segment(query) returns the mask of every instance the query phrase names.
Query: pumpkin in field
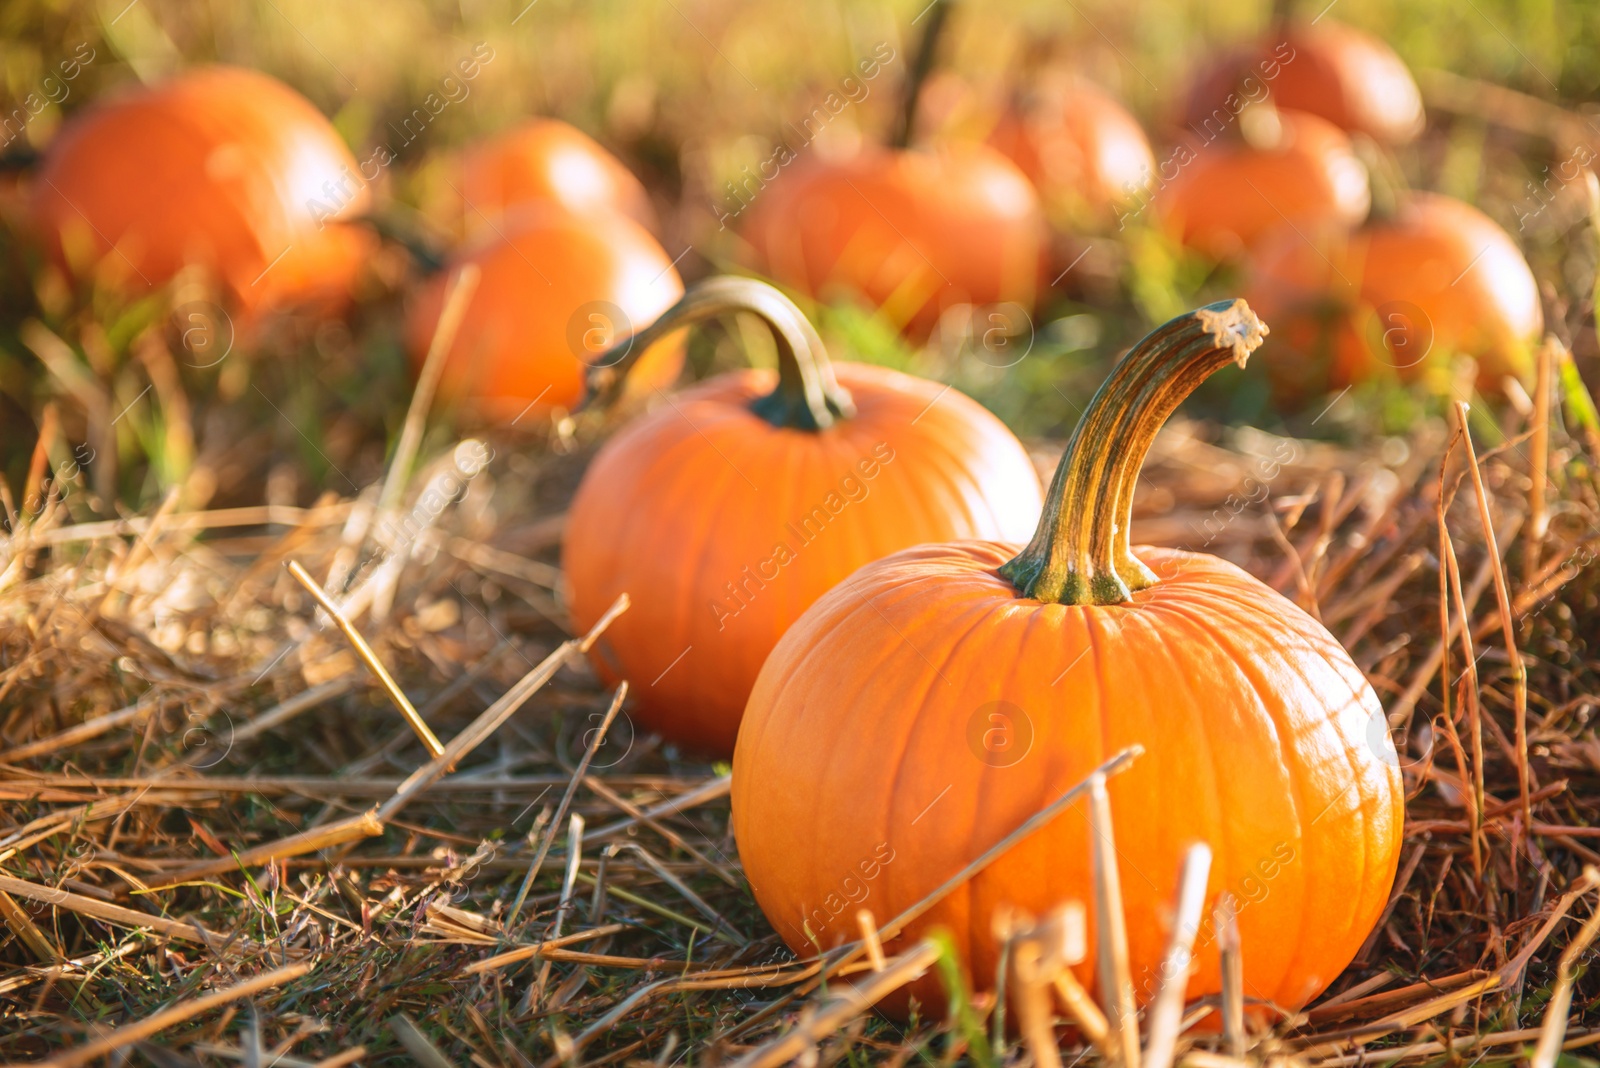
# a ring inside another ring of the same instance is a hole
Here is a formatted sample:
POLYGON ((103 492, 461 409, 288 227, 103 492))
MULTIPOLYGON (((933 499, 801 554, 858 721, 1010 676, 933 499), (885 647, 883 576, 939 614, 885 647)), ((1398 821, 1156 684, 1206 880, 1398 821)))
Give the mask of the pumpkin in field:
MULTIPOLYGON (((817 336, 795 306, 770 286, 749 279, 715 278, 699 285, 634 343, 637 347, 678 326, 727 311, 751 311, 765 321, 778 344, 779 370, 744 370, 718 375, 660 405, 622 430, 595 457, 572 501, 562 546, 574 625, 589 627, 623 591, 633 606, 613 623, 591 654, 603 674, 630 680, 640 722, 695 750, 719 756, 731 752, 746 698, 764 659, 791 622, 817 598, 864 563, 923 541, 970 536, 1017 537, 1033 526, 1040 504, 1038 478, 1024 449, 999 420, 957 390, 886 368, 828 360, 817 336)), ((596 372, 613 380, 627 368, 621 364, 596 372)))
POLYGON ((868 149, 846 159, 798 161, 755 195, 744 234, 760 267, 778 282, 819 299, 859 298, 911 333, 926 335, 948 307, 1012 302, 1031 308, 1038 287, 1045 233, 1037 195, 1027 177, 999 152, 985 145, 953 143, 926 150, 868 149))
MULTIPOLYGON (((646 230, 622 215, 579 216, 548 206, 525 209, 456 255, 452 267, 473 263, 482 271, 446 360, 439 386, 442 394, 491 419, 506 422, 531 412, 573 407, 583 395, 586 361, 609 350, 616 341, 650 324, 682 295, 683 285, 667 254, 646 230)), ((441 313, 451 270, 438 274, 417 299, 408 320, 409 349, 418 367, 425 357, 441 313)), ((681 367, 682 346, 670 341, 650 347, 630 385, 644 390, 674 382, 681 367)))
MULTIPOLYGON (((1208 896, 1230 892, 1240 907, 1245 991, 1290 1009, 1303 1005, 1342 973, 1386 905, 1403 836, 1403 786, 1381 707, 1360 669, 1320 622, 1236 566, 1206 554, 1129 545, 1131 503, 1141 463, 1159 426, 1202 379, 1257 347, 1265 330, 1242 300, 1211 305, 1159 327, 1119 362, 1074 429, 1031 542, 958 541, 914 547, 866 566, 823 597, 792 625, 765 663, 747 707, 733 762, 732 825, 754 896, 778 933, 802 955, 855 939, 857 902, 884 923, 921 899, 1116 753, 1137 743, 1145 753, 1110 781, 1133 979, 1141 1000, 1153 995, 1171 925, 1170 896, 1186 850, 1201 841, 1213 851, 1208 896)), ((1040 916, 1067 900, 1093 905, 1089 824, 1082 804, 1049 821, 906 927, 896 946, 945 926, 978 986, 992 984, 999 950, 991 928, 997 910, 1010 905, 1040 916)), ((1200 931, 1189 999, 1219 992, 1218 944, 1213 932, 1200 931)), ((943 1004, 938 985, 925 979, 910 989, 926 1006, 943 1004)), ((1093 947, 1077 976, 1093 986, 1093 947)))
POLYGON ((1371 199, 1366 169, 1354 154, 1347 135, 1314 115, 1253 105, 1240 115, 1237 131, 1230 129, 1212 141, 1193 141, 1181 148, 1166 165, 1177 171, 1158 192, 1154 201, 1164 225, 1176 239, 1214 259, 1232 259, 1286 223, 1303 228, 1357 222, 1366 216, 1371 199))
POLYGON ((618 212, 653 230, 657 223, 655 212, 644 186, 619 160, 582 131, 560 120, 540 118, 529 120, 467 151, 460 161, 459 189, 464 227, 470 233, 493 227, 508 213, 526 205, 557 205, 575 213, 618 212))
POLYGON ((1139 123, 1114 96, 1093 85, 1071 77, 1045 77, 1030 99, 1004 114, 989 135, 988 143, 1008 156, 1036 186, 1045 204, 1071 221, 1108 223, 1118 207, 1140 199, 1156 168, 1148 138, 1139 123))
POLYGON ((1275 383, 1286 396, 1301 397, 1384 374, 1412 380, 1447 356, 1470 355, 1478 362, 1480 389, 1497 394, 1506 376, 1527 377, 1534 345, 1543 333, 1542 307, 1533 273, 1511 236, 1481 211, 1457 199, 1434 193, 1414 193, 1403 200, 1397 211, 1355 229, 1338 229, 1326 234, 1283 230, 1248 262, 1250 302, 1280 325, 1272 345, 1286 353, 1270 365, 1275 383))
POLYGON ((1230 52, 1200 74, 1187 96, 1183 126, 1197 131, 1239 109, 1230 106, 1229 99, 1259 99, 1269 91, 1276 106, 1314 114, 1351 133, 1362 133, 1388 145, 1411 141, 1422 131, 1425 119, 1420 91, 1404 62, 1383 40, 1326 17, 1312 23, 1293 21, 1269 31, 1256 43, 1230 52))
POLYGON ((344 221, 366 209, 371 196, 350 153, 328 121, 307 100, 270 76, 239 68, 212 66, 99 102, 73 117, 49 146, 33 185, 31 213, 37 234, 60 260, 78 272, 94 270, 123 288, 139 293, 168 281, 184 265, 200 264, 214 272, 239 305, 252 311, 304 300, 340 300, 375 246, 374 234, 344 221))

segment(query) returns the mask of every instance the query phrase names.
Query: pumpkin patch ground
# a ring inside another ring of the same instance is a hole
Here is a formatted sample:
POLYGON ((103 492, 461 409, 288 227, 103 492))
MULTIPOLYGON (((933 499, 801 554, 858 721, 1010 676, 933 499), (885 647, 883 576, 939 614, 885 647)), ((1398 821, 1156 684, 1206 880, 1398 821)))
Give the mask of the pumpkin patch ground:
POLYGON ((466 4, 21 0, 7 9, 0 131, 0 1063, 304 1066, 909 1065, 1332 1068, 1506 1064, 1583 1068, 1600 1045, 1600 411, 1600 184, 1591 111, 1600 73, 1600 25, 1576 0, 1238 5, 887 3, 466 4))

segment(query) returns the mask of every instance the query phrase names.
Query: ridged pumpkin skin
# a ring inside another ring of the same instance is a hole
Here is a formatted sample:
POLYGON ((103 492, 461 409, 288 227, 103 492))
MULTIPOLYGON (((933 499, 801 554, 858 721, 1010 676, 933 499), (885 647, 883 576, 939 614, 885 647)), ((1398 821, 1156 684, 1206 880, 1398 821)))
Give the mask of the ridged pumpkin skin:
POLYGON ((929 333, 944 309, 955 305, 1015 302, 1031 309, 1037 292, 1045 237, 1038 197, 1027 177, 999 152, 982 144, 947 144, 936 149, 897 151, 871 149, 842 161, 805 160, 794 164, 755 197, 744 235, 754 253, 757 266, 782 284, 823 300, 860 298, 914 335, 929 333))
POLYGON ((1176 174, 1157 194, 1155 203, 1166 228, 1179 241, 1214 259, 1235 258, 1286 223, 1305 229, 1341 224, 1354 225, 1366 216, 1371 201, 1366 170, 1353 153, 1348 137, 1333 125, 1313 115, 1279 109, 1281 136, 1272 148, 1255 148, 1241 141, 1224 139, 1191 145, 1176 174))
MULTIPOLYGON (((435 330, 453 269, 471 262, 482 272, 446 362, 440 387, 442 394, 491 419, 508 420, 557 407, 571 408, 583 395, 584 362, 653 321, 682 295, 684 287, 668 256, 648 231, 621 215, 578 216, 557 208, 525 208, 461 254, 422 290, 408 318, 408 345, 414 364, 420 367, 435 330)), ((629 385, 646 391, 672 383, 681 369, 682 344, 669 341, 651 348, 629 385)))
MULTIPOLYGON (((1157 987, 1183 849, 1200 840, 1214 851, 1209 892, 1231 891, 1239 899, 1246 995, 1298 1008, 1334 980, 1353 957, 1386 903, 1402 839, 1403 789, 1395 761, 1382 762, 1367 741, 1381 709, 1370 686, 1338 643, 1300 609, 1239 569, 1213 557, 1141 546, 1136 555, 1165 579, 1119 606, 1072 606, 1028 601, 994 571, 1021 546, 971 542, 915 547, 864 568, 798 619, 769 657, 751 696, 734 759, 733 818, 741 859, 757 901, 796 953, 814 952, 804 927, 825 947, 855 939, 855 908, 869 907, 881 923, 901 912, 1123 747, 1141 743, 1146 753, 1109 782, 1136 994, 1145 1002, 1157 987), (1014 764, 995 766, 982 760, 984 731, 1007 729, 987 709, 1031 723, 1031 746, 1014 764)), ((998 949, 989 918, 1007 902, 1040 916, 1068 899, 1086 903, 1094 930, 1089 825, 1080 804, 1031 836, 911 926, 904 939, 947 926, 978 987, 992 987, 998 949)), ((1219 992, 1218 943, 1208 923, 1196 940, 1197 968, 1188 998, 1219 992)), ((937 983, 926 979, 911 990, 925 1005, 943 1003, 937 983)), ((1093 956, 1074 971, 1090 987, 1096 977, 1093 956)))
POLYGON ((505 214, 525 205, 553 204, 577 213, 618 212, 652 230, 658 225, 654 209, 642 183, 618 159, 585 133, 561 120, 540 118, 529 120, 465 152, 460 161, 460 189, 464 228, 470 233, 494 227, 505 214))
POLYGON ((1344 386, 1388 372, 1410 381, 1448 354, 1466 354, 1478 360, 1480 389, 1497 394, 1505 376, 1527 377, 1533 346, 1543 332, 1542 307, 1534 275, 1510 234, 1473 206, 1438 193, 1412 193, 1393 217, 1322 237, 1285 231, 1263 246, 1250 265, 1249 300, 1276 325, 1274 348, 1289 348, 1294 357, 1269 364, 1282 390, 1298 395, 1344 386))
POLYGON ((1070 218, 1107 222, 1117 206, 1139 198, 1155 172, 1155 161, 1148 138, 1137 120, 1114 96, 1095 86, 1075 79, 1047 85, 1030 107, 1006 111, 988 137, 988 143, 1009 157, 1035 185, 1045 203, 1070 218))
POLYGON ((1381 39, 1327 17, 1313 24, 1292 22, 1285 31, 1270 31, 1253 46, 1235 50, 1199 75, 1188 97, 1184 125, 1199 129, 1225 105, 1229 94, 1237 92, 1244 78, 1252 76, 1269 90, 1277 106, 1316 114, 1349 133, 1363 133, 1389 145, 1412 141, 1422 130, 1425 120, 1421 94, 1408 68, 1391 47, 1381 39))
MULTIPOLYGON (((1231 361, 1242 365, 1267 331, 1242 300, 1208 305, 1157 328, 1119 360, 1080 417, 1049 488, 1038 527, 1025 546, 972 540, 917 546, 865 567, 820 600, 789 629, 765 663, 747 707, 733 762, 733 827, 745 871, 761 909, 797 953, 855 939, 854 909, 865 906, 885 926, 915 905, 926 910, 897 936, 902 940, 947 927, 976 987, 992 989, 999 949, 994 924, 1006 905, 1039 916, 1073 900, 1093 906, 1090 830, 1083 804, 1060 812, 936 899, 929 896, 1114 756, 1138 753, 1108 784, 1135 994, 1146 1003, 1158 989, 1181 858, 1200 842, 1213 854, 1203 915, 1223 892, 1239 902, 1246 995, 1291 1008, 1305 1004, 1348 965, 1387 901, 1403 836, 1403 786, 1380 705, 1361 672, 1321 623, 1236 567, 1207 555, 1128 545, 1129 519, 1140 467, 1160 426, 1202 380, 1231 361)), ((1199 929, 1190 998, 1219 990, 1216 930, 1199 929)), ((910 991, 927 1004, 942 1004, 938 984, 924 980, 910 991)), ((1077 974, 1089 986, 1096 971, 1092 950, 1077 974)))
POLYGON ((40 238, 59 261, 78 270, 97 268, 134 293, 165 283, 185 264, 199 263, 214 271, 240 307, 256 310, 304 300, 337 300, 347 295, 350 283, 377 243, 371 232, 338 221, 365 211, 371 194, 358 175, 356 162, 330 123, 309 101, 268 75, 240 68, 210 67, 114 96, 75 115, 49 146, 32 189, 31 215, 40 238))
POLYGON ((1038 478, 1024 449, 1002 422, 960 392, 886 368, 836 362, 838 382, 852 393, 857 412, 821 432, 775 427, 751 411, 749 403, 773 389, 773 372, 748 370, 720 375, 671 399, 625 428, 597 454, 570 507, 562 550, 573 622, 580 629, 590 626, 621 592, 629 593, 633 606, 612 624, 591 654, 602 675, 630 680, 638 722, 702 753, 730 754, 744 705, 764 660, 785 630, 812 602, 863 564, 920 542, 958 537, 1021 537, 1039 518, 1038 478))

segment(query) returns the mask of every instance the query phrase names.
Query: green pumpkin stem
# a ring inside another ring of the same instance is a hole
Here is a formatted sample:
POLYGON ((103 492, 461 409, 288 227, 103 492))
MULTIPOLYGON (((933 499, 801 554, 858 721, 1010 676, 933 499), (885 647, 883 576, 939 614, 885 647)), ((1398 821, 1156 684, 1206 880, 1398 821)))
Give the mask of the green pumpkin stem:
POLYGON ((726 313, 742 311, 757 315, 771 331, 777 348, 779 382, 772 392, 752 401, 751 409, 775 426, 818 431, 855 412, 849 392, 839 385, 819 335, 800 309, 779 290, 755 279, 720 275, 689 286, 681 299, 647 327, 621 341, 593 361, 585 372, 590 401, 606 399, 615 392, 638 359, 652 344, 674 331, 726 313))
POLYGON ((998 570, 1024 597, 1061 604, 1113 604, 1128 601, 1133 591, 1154 585, 1157 577, 1132 555, 1129 536, 1133 495, 1140 469, 1158 430, 1184 400, 1206 378, 1231 361, 1243 367, 1250 353, 1260 345, 1268 330, 1241 299, 1214 303, 1176 318, 1146 336, 1124 356, 1094 396, 1074 430, 1053 479, 1038 528, 1028 546, 998 570))

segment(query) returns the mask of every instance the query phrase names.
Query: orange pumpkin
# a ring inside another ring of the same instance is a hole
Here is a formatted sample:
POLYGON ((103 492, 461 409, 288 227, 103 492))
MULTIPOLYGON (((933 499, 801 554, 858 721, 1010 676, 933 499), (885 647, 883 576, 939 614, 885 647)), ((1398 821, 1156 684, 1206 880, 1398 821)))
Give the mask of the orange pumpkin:
MULTIPOLYGON (((630 219, 612 213, 585 217, 549 206, 525 209, 454 257, 452 267, 473 263, 482 271, 446 360, 440 383, 441 393, 493 420, 514 420, 525 414, 574 406, 583 395, 585 362, 611 348, 615 341, 649 325, 682 295, 684 287, 668 256, 651 235, 630 219)), ((451 270, 441 272, 424 288, 408 319, 409 348, 418 367, 425 357, 441 313, 451 270)), ((670 342, 650 348, 632 385, 642 389, 660 388, 675 380, 681 368, 682 346, 670 342)))
POLYGON ((1508 232, 1470 204, 1437 193, 1409 195, 1394 214, 1356 229, 1340 229, 1327 234, 1283 230, 1250 260, 1248 290, 1251 302, 1280 325, 1276 345, 1293 351, 1293 357, 1273 361, 1273 378, 1287 396, 1303 396, 1389 373, 1411 381, 1442 357, 1465 354, 1478 360, 1480 389, 1497 394, 1505 376, 1527 377, 1533 348, 1543 331, 1542 305, 1532 271, 1508 232))
POLYGON ((33 187, 31 213, 41 240, 65 264, 78 272, 92 270, 134 293, 163 284, 186 264, 199 263, 213 271, 243 309, 254 311, 298 301, 342 298, 376 244, 374 234, 343 222, 365 210, 371 197, 350 153, 328 121, 304 98, 266 74, 238 68, 211 66, 148 88, 137 88, 92 106, 72 118, 49 146, 33 187))
MULTIPOLYGON (((864 567, 801 615, 772 652, 750 697, 733 762, 733 828, 752 892, 777 932, 800 954, 852 941, 858 906, 885 922, 921 899, 1120 750, 1138 744, 1145 754, 1109 782, 1135 990, 1145 1001, 1155 990, 1172 921, 1170 902, 1183 855, 1197 841, 1213 850, 1209 894, 1231 893, 1238 902, 1246 995, 1293 1009, 1324 989, 1351 960, 1386 904, 1404 831, 1402 782, 1379 701, 1357 666, 1322 624, 1238 567, 1206 554, 1129 545, 1130 510, 1139 468, 1157 429, 1190 391, 1219 366, 1245 359, 1266 331, 1241 300, 1210 305, 1153 331, 1119 363, 1080 419, 1052 483, 1038 530, 1027 545, 979 541, 921 545, 864 567)), ((1047 822, 905 928, 903 945, 945 926, 978 986, 992 985, 998 951, 991 921, 1007 905, 1039 915, 1074 899, 1093 909, 1089 822, 1079 806, 1047 822)), ((1190 999, 1219 991, 1218 945, 1213 930, 1199 931, 1190 999)), ((926 1005, 943 1003, 937 985, 926 980, 910 989, 926 1005)), ((1096 972, 1092 949, 1076 974, 1090 987, 1096 972)))
POLYGON ((602 448, 586 473, 569 510, 562 552, 574 625, 588 628, 623 591, 632 598, 632 608, 612 624, 592 654, 603 675, 632 681, 639 722, 697 751, 720 756, 731 752, 742 711, 761 664, 790 623, 818 597, 863 564, 918 542, 961 536, 1016 537, 1032 526, 1040 504, 1038 478, 1024 449, 998 419, 954 389, 882 367, 828 362, 819 340, 794 305, 770 286, 747 279, 719 278, 700 284, 635 342, 643 344, 674 328, 723 311, 748 310, 763 318, 779 344, 779 371, 745 370, 719 375, 673 398, 632 423, 602 448))
POLYGON ((506 214, 524 205, 554 204, 576 213, 619 212, 653 231, 658 221, 645 186, 614 156, 578 128, 551 118, 530 119, 464 153, 460 165, 460 200, 465 230, 472 232, 497 225, 506 214))
POLYGON ((1425 118, 1420 91, 1402 59, 1382 40, 1326 17, 1312 23, 1296 22, 1268 32, 1258 43, 1234 50, 1199 75, 1187 96, 1184 125, 1198 131, 1238 108, 1230 107, 1229 99, 1259 99, 1269 91, 1276 106, 1312 113, 1351 133, 1363 133, 1382 143, 1397 144, 1413 140, 1423 129, 1425 118))
POLYGON ((987 140, 1009 158, 1033 181, 1046 205, 1073 221, 1107 223, 1117 207, 1140 199, 1155 170, 1155 160, 1147 136, 1138 122, 1115 97, 1094 85, 1069 77, 1044 77, 1030 102, 1004 113, 987 140))
POLYGON ((1352 151, 1348 137, 1325 120, 1304 113, 1259 107, 1246 109, 1238 121, 1243 137, 1230 130, 1211 142, 1194 140, 1181 147, 1162 167, 1174 170, 1154 199, 1165 227, 1177 240, 1214 259, 1231 259, 1286 223, 1302 228, 1357 222, 1366 216, 1371 201, 1366 169, 1352 151))
POLYGON ((913 334, 926 335, 944 310, 955 305, 1012 302, 1031 308, 1038 288, 1044 229, 1037 195, 1027 177, 1000 153, 984 145, 955 143, 928 150, 868 149, 846 159, 799 161, 754 195, 744 233, 758 264, 770 277, 805 294, 827 300, 848 297, 861 299, 913 334))

